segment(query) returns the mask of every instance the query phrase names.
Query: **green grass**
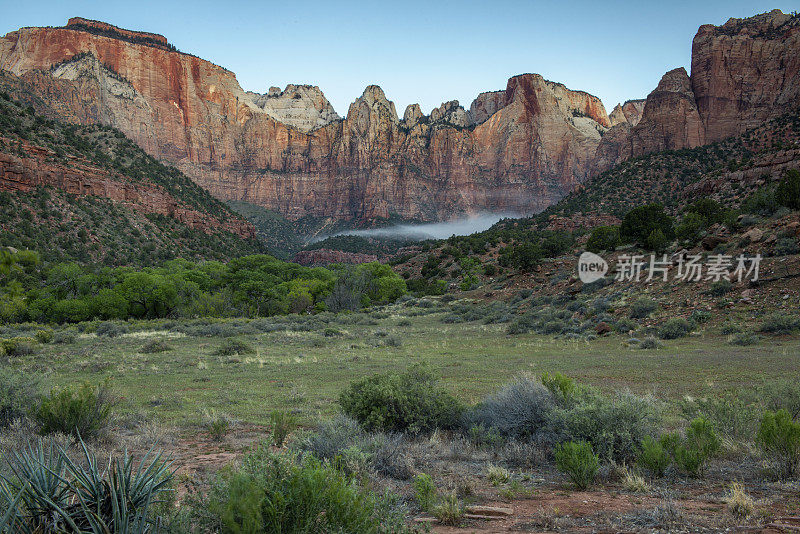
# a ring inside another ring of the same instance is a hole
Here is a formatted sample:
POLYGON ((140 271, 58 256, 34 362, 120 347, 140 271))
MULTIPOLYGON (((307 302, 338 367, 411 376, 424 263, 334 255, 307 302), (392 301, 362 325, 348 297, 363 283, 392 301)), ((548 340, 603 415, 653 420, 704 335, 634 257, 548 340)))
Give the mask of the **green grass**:
POLYGON ((626 387, 638 393, 651 392, 664 399, 675 399, 687 394, 698 396, 733 387, 759 386, 763 381, 800 375, 800 339, 768 339, 754 346, 737 347, 726 345, 724 336, 691 337, 670 341, 660 351, 641 351, 623 346, 624 337, 612 336, 587 342, 573 342, 535 334, 506 336, 505 325, 441 324, 437 314, 409 318, 411 326, 397 327, 398 314, 379 321, 380 325, 335 325, 345 335, 326 339, 320 332, 277 332, 236 337, 255 348, 253 353, 229 356, 216 355, 221 338, 180 337, 163 331, 145 330, 110 339, 81 334, 72 345, 40 345, 38 353, 13 359, 12 366, 47 374, 47 381, 60 385, 86 380, 97 383, 109 376, 122 401, 120 411, 141 412, 171 424, 184 425, 194 424, 203 409, 218 409, 242 421, 265 424, 275 409, 293 413, 303 425, 336 411, 338 393, 355 378, 390 370, 401 370, 417 362, 427 362, 448 389, 465 402, 475 402, 520 372, 558 372, 606 390, 626 387), (138 350, 147 339, 166 336, 174 351, 142 355, 138 350), (404 339, 401 347, 373 346, 374 331, 383 330, 404 339))

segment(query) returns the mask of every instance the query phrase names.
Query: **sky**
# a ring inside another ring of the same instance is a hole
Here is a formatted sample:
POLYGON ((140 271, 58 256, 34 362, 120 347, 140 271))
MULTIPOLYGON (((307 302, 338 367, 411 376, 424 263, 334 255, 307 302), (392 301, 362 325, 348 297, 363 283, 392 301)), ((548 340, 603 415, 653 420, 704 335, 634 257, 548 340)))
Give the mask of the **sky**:
POLYGON ((777 8, 787 12, 800 10, 800 2, 748 0, 653 2, 591 1, 549 2, 510 0, 479 1, 447 1, 359 2, 314 0, 267 2, 199 0, 189 2, 155 1, 38 0, 25 2, 0 0, 0 35, 24 26, 63 26, 72 15, 101 20, 124 28, 164 34, 176 47, 234 71, 243 89, 263 93, 271 86, 285 87, 289 82, 318 85, 340 115, 346 115, 349 106, 370 83, 380 85, 401 116, 407 104, 419 103, 426 114, 443 102, 456 99, 467 109, 479 92, 504 89, 509 76, 530 72, 600 97, 609 112, 617 102, 646 97, 666 71, 683 66, 689 71, 692 39, 701 24, 722 24, 730 17, 745 17, 777 8))

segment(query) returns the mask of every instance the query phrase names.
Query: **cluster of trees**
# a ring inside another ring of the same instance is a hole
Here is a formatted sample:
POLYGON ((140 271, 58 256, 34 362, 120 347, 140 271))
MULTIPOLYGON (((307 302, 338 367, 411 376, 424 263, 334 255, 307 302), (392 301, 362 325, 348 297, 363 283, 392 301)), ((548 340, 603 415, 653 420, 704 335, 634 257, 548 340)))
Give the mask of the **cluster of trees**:
POLYGON ((225 263, 215 261, 193 262, 181 259, 168 261, 160 267, 137 270, 131 267, 89 267, 74 263, 43 264, 35 252, 0 249, 0 322, 34 321, 62 323, 98 319, 157 318, 207 316, 265 316, 328 310, 332 311, 355 310, 374 303, 392 302, 407 292, 406 283, 388 266, 377 263, 325 268, 309 268, 281 261, 267 255, 242 256, 225 263))

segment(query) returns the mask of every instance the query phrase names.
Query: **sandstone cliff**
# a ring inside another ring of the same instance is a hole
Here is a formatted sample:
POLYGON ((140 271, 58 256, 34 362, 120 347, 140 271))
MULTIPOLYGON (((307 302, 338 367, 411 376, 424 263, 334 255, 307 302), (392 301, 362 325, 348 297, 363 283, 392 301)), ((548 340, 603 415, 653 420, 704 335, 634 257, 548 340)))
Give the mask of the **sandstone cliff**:
POLYGON ((402 121, 381 89, 372 85, 352 105, 341 121, 316 87, 294 85, 262 95, 244 92, 230 71, 174 49, 162 39, 84 20, 61 28, 24 28, 0 38, 0 67, 25 79, 68 120, 84 123, 98 122, 118 127, 151 155, 172 163, 219 198, 243 200, 274 209, 293 219, 307 215, 365 219, 394 216, 436 221, 459 214, 493 210, 532 212, 552 203, 589 175, 589 163, 603 132, 611 123, 598 98, 528 74, 511 79, 506 90, 481 94, 468 112, 456 102, 445 103, 426 118, 418 108, 410 109, 402 121))

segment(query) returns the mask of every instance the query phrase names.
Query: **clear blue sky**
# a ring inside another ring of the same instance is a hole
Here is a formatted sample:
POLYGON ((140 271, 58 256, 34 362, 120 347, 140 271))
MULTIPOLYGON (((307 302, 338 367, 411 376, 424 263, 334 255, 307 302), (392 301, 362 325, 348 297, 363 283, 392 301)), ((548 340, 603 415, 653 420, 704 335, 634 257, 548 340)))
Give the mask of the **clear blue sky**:
POLYGON ((647 96, 665 71, 684 65, 689 70, 691 40, 702 23, 722 24, 730 17, 743 17, 777 8, 787 12, 800 9, 799 2, 748 0, 653 2, 591 1, 553 2, 499 0, 492 2, 459 1, 357 2, 306 0, 267 2, 204 0, 186 2, 154 1, 0 0, 0 35, 23 26, 61 26, 71 15, 101 20, 126 28, 161 33, 178 48, 233 70, 244 90, 264 92, 272 85, 283 87, 288 83, 309 83, 320 87, 341 116, 368 84, 380 84, 401 115, 407 104, 418 102, 426 114, 445 100, 458 99, 466 108, 480 91, 504 89, 509 76, 530 71, 601 97, 609 112, 617 102, 647 96))

